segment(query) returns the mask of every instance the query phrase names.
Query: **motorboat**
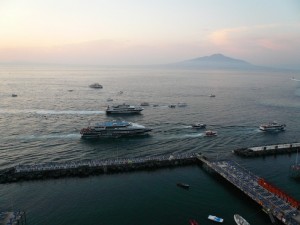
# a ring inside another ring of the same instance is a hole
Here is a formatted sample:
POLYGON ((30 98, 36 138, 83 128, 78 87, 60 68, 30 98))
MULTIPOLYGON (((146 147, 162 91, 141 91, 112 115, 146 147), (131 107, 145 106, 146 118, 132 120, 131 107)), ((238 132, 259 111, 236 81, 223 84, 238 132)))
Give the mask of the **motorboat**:
POLYGON ((177 183, 177 186, 185 189, 189 189, 190 185, 185 183, 177 183))
POLYGON ((209 136, 207 137, 212 136, 217 136, 217 132, 216 131, 208 130, 205 132, 205 136, 209 136))
POLYGON ((234 221, 235 221, 237 225, 250 225, 243 217, 237 214, 235 214, 234 217, 234 221))
POLYGON ((17 97, 19 95, 15 94, 12 94, 12 97, 17 97))
POLYGON ((81 129, 80 133, 82 138, 91 139, 99 138, 112 137, 118 138, 118 137, 142 135, 147 133, 151 131, 152 129, 146 127, 136 123, 134 123, 123 121, 118 121, 114 120, 112 121, 95 123, 95 124, 86 128, 81 129))
POLYGON ((273 123, 264 124, 260 125, 259 128, 260 130, 265 131, 271 132, 274 131, 284 131, 286 126, 285 124, 279 124, 276 122, 271 122, 273 123))
POLYGON ((171 104, 167 106, 170 108, 175 108, 177 106, 175 104, 171 104))
POLYGON ((209 97, 216 97, 216 95, 212 94, 210 94, 209 97))
POLYGON ((141 112, 144 108, 137 106, 135 106, 123 103, 123 104, 120 105, 110 106, 107 107, 106 112, 108 114, 136 114, 141 112))
POLYGON ((104 87, 98 83, 94 83, 88 86, 91 88, 100 89, 104 87))
POLYGON ((111 98, 107 98, 108 103, 109 102, 114 100, 111 98))
POLYGON ((190 219, 189 221, 190 225, 199 225, 197 221, 194 219, 190 219))
POLYGON ((209 215, 208 218, 210 220, 215 221, 213 222, 223 223, 224 219, 213 215, 209 215))
POLYGON ((192 128, 198 129, 202 129, 206 128, 206 124, 198 123, 194 123, 196 124, 192 124, 192 128))
POLYGON ((142 106, 149 106, 151 105, 147 102, 143 102, 139 105, 142 106))

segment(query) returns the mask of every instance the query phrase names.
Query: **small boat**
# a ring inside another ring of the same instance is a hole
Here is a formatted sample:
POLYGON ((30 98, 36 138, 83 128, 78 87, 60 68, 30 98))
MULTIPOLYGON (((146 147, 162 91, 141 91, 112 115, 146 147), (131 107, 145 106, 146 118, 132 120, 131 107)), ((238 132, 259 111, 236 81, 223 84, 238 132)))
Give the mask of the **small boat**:
POLYGON ((217 136, 217 133, 218 132, 209 130, 205 132, 205 136, 217 136))
POLYGON ((175 108, 177 106, 175 104, 171 104, 167 106, 170 108, 175 108))
POLYGON ((112 98, 108 98, 107 101, 109 102, 114 100, 112 98))
POLYGON ((12 94, 12 97, 17 97, 17 94, 12 94))
POLYGON ((216 95, 212 94, 210 94, 209 97, 216 97, 216 95))
POLYGON ((250 225, 244 218, 237 214, 235 214, 234 217, 234 221, 235 221, 237 225, 250 225))
POLYGON ((104 87, 98 83, 94 83, 88 86, 91 88, 99 89, 104 87))
POLYGON ((189 221, 190 225, 199 225, 197 221, 194 219, 190 219, 189 221))
POLYGON ((177 106, 180 107, 186 107, 187 105, 187 103, 177 103, 177 106))
POLYGON ((123 91, 120 91, 116 94, 121 95, 123 94, 123 91))
POLYGON ((181 183, 177 183, 177 186, 185 189, 189 189, 190 185, 189 184, 181 183))
POLYGON ((192 128, 199 129, 201 129, 206 128, 206 124, 198 123, 194 123, 196 124, 192 124, 192 128))
POLYGON ((215 222, 222 223, 223 223, 224 219, 223 218, 219 218, 219 217, 213 215, 209 215, 208 218, 209 219, 215 222))
POLYGON ((139 105, 142 106, 148 106, 151 105, 147 102, 143 102, 139 105))
POLYGON ((158 107, 160 105, 156 104, 153 104, 153 107, 158 107))

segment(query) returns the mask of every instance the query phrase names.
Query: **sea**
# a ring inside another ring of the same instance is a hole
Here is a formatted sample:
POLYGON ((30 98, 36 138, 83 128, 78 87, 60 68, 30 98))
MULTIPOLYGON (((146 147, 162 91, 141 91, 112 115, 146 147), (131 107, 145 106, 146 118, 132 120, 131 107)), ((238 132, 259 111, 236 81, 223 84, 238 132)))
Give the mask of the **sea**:
MULTIPOLYGON (((208 70, 153 67, 123 67, 12 65, 1 65, 0 73, 0 170, 21 164, 29 164, 53 162, 67 162, 96 159, 103 160, 110 159, 133 158, 188 153, 201 153, 212 159, 220 159, 234 160, 245 168, 275 185, 300 201, 300 182, 289 177, 289 167, 296 161, 296 153, 283 155, 249 158, 241 158, 233 154, 232 150, 243 147, 264 146, 274 144, 300 142, 300 72, 294 71, 208 70), (153 129, 150 134, 143 137, 96 140, 81 140, 80 130, 92 123, 112 120, 124 120, 141 124, 153 129), (106 105, 127 103, 138 106, 143 102, 148 102, 151 106, 145 106, 141 115, 121 116, 109 116, 105 114, 106 105), (258 129, 258 125, 275 121, 286 124, 286 132, 264 133, 258 129), (192 129, 191 124, 199 122, 207 124, 207 128, 219 132, 217 137, 204 137, 204 130, 192 129), (103 89, 93 89, 88 86, 96 81, 102 85, 103 89), (169 104, 187 103, 186 107, 168 108, 169 104), (107 98, 112 98, 113 102, 108 102, 107 98)), ((219 180, 210 172, 199 166, 186 166, 186 167, 94 176, 83 178, 67 178, 0 184, 0 211, 22 210, 26 211, 27 225, 188 225, 190 219, 195 219, 202 225, 214 224, 207 219, 208 215, 215 215, 224 219, 224 224, 234 225, 233 215, 237 213, 243 216, 250 224, 265 225, 271 224, 270 220, 260 207, 231 186, 219 180), (190 190, 185 190, 176 186, 179 181, 190 185, 190 190)))

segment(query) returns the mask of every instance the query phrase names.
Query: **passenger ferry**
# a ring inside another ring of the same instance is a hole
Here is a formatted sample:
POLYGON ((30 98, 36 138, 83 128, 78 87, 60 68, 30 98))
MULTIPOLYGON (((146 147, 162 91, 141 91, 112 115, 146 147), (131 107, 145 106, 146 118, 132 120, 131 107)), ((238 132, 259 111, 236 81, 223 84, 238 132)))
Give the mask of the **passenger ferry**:
POLYGON ((139 113, 144 110, 144 108, 137 106, 135 106, 127 104, 124 103, 124 104, 113 106, 108 106, 106 110, 106 113, 109 114, 134 114, 139 113))
POLYGON ((92 126, 89 126, 86 128, 81 129, 80 133, 82 138, 88 138, 86 139, 92 138, 113 137, 133 136, 145 134, 151 131, 152 129, 147 128, 144 126, 134 123, 123 121, 117 121, 113 120, 115 121, 111 121, 100 123, 96 123, 92 126))
POLYGON ((279 124, 276 122, 271 122, 273 123, 265 124, 260 125, 259 129, 263 131, 284 131, 286 126, 285 124, 279 124))

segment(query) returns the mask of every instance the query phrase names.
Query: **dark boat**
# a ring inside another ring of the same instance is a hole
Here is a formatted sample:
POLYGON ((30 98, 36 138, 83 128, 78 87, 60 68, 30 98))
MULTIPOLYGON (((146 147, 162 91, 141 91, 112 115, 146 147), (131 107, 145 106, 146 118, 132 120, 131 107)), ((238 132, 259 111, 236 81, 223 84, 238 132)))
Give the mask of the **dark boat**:
POLYGON ((202 129, 206 128, 206 124, 198 123, 194 123, 196 124, 192 124, 192 128, 198 129, 202 129))
POLYGON ((190 185, 183 183, 177 183, 177 186, 185 189, 189 189, 190 185))

